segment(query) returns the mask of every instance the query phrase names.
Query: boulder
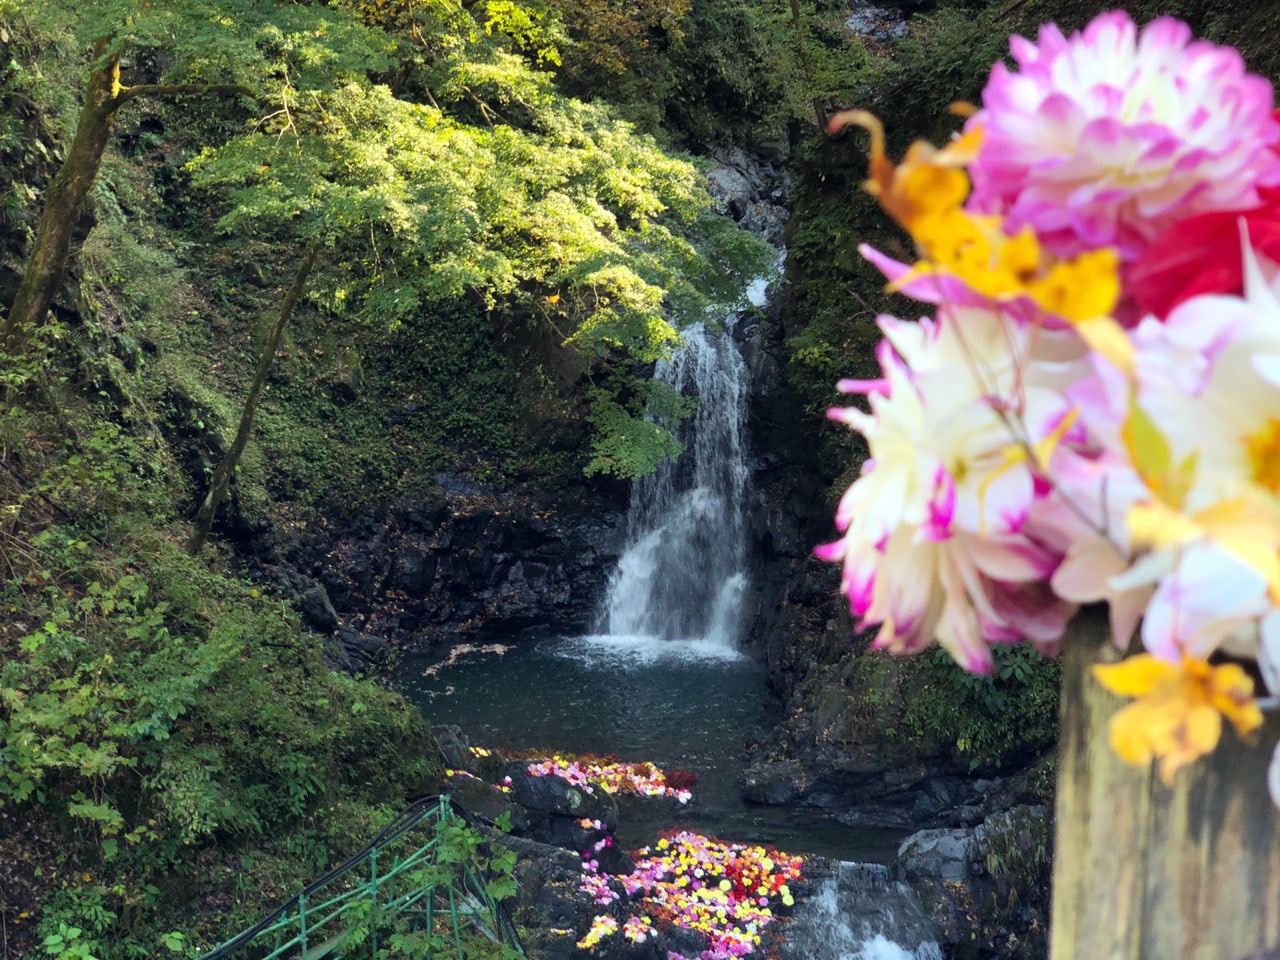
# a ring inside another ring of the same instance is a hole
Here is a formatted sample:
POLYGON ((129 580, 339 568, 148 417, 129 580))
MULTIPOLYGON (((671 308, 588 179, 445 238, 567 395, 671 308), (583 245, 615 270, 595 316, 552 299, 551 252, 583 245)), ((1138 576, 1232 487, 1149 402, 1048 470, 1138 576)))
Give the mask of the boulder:
POLYGON ((908 880, 937 879, 948 881, 963 881, 970 878, 975 840, 974 831, 966 829, 934 829, 920 831, 905 839, 898 849, 897 862, 903 876, 908 880))
POLYGON ((750 182, 742 172, 730 166, 722 166, 711 169, 706 175, 707 187, 714 201, 717 212, 728 214, 735 219, 741 219, 757 195, 750 182))
POLYGON ((446 767, 475 773, 474 763, 475 757, 471 750, 469 739, 457 724, 432 726, 430 732, 436 740, 446 767))
POLYGON ((524 809, 512 801, 508 795, 497 787, 463 771, 458 771, 447 778, 445 793, 464 809, 490 823, 497 822, 500 817, 506 816, 512 830, 519 834, 528 828, 528 815, 524 809))
POLYGON ((797 800, 804 793, 805 774, 800 765, 790 760, 770 760, 756 763, 744 770, 738 779, 738 786, 744 798, 751 802, 772 805, 783 805, 797 800))
POLYGON ((332 634, 338 629, 339 619, 327 592, 323 586, 317 583, 307 589, 302 595, 299 602, 299 608, 303 621, 314 630, 323 634, 332 634))
POLYGON ((524 772, 525 761, 517 761, 509 766, 507 775, 512 779, 513 798, 528 810, 571 820, 586 819, 601 821, 606 828, 612 830, 618 822, 618 810, 613 798, 598 788, 589 793, 558 776, 530 776, 524 772))

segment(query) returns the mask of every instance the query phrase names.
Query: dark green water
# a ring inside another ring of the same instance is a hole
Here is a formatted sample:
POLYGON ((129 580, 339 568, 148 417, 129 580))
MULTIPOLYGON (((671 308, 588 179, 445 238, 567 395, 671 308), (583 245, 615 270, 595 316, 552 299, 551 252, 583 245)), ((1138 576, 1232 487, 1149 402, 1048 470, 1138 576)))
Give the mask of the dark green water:
POLYGON ((401 688, 432 723, 458 723, 474 744, 523 751, 611 754, 622 760, 652 760, 665 767, 685 767, 699 774, 693 801, 672 820, 651 823, 623 822, 618 838, 629 847, 649 842, 659 827, 687 827, 735 841, 770 843, 785 850, 867 862, 889 862, 903 833, 849 828, 812 813, 745 804, 734 783, 744 764, 745 747, 767 734, 779 711, 760 665, 718 644, 621 637, 584 637, 523 641, 500 654, 470 654, 447 666, 428 658, 406 659, 400 670, 401 688))

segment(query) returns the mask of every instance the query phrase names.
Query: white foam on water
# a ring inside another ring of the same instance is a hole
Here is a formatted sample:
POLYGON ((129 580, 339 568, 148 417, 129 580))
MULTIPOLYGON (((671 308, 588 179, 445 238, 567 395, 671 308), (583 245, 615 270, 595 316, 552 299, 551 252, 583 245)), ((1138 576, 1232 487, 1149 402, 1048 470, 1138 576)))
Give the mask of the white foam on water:
POLYGON ((715 638, 690 638, 671 640, 649 635, 630 635, 602 634, 561 639, 547 649, 554 655, 580 661, 592 666, 624 667, 649 665, 661 661, 700 661, 717 660, 727 662, 748 659, 746 655, 715 638))
POLYGON ((925 916, 915 895, 905 884, 891 879, 885 866, 844 862, 836 864, 833 874, 824 878, 816 890, 798 904, 780 952, 784 960, 943 960, 933 923, 925 916))
POLYGON ((747 287, 746 294, 748 302, 753 306, 759 308, 765 306, 768 301, 768 288, 772 278, 770 277, 759 277, 752 281, 747 287))
POLYGON ((879 934, 875 936, 863 942, 859 952, 856 956, 856 960, 932 960, 936 956, 937 960, 941 960, 941 954, 935 943, 922 944, 918 950, 909 950, 879 934))

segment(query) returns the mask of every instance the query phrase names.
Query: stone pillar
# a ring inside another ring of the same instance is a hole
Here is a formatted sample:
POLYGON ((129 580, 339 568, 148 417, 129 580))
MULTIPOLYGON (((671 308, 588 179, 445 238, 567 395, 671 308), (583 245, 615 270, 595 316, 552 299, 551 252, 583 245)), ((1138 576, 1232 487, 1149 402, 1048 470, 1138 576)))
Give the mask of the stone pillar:
POLYGON ((1078 617, 1064 643, 1050 960, 1280 960, 1280 812, 1273 806, 1265 785, 1271 747, 1280 735, 1280 716, 1271 713, 1252 744, 1242 743, 1224 720, 1222 741, 1213 754, 1180 771, 1172 787, 1164 787, 1153 766, 1145 769, 1121 763, 1108 746, 1107 721, 1126 701, 1105 691, 1089 674, 1091 664, 1121 659, 1108 640, 1106 618, 1091 610, 1078 617))

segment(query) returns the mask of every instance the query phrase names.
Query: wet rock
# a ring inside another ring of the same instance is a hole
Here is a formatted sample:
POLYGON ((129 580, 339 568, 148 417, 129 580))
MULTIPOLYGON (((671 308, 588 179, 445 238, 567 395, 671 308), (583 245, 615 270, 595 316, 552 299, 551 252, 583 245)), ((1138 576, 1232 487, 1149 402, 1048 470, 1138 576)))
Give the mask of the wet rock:
POLYGON ((338 629, 339 619, 325 588, 319 584, 314 584, 303 593, 299 602, 299 609, 304 622, 318 632, 330 635, 338 629))
POLYGON ((945 945, 1011 960, 1038 960, 1047 954, 1049 848, 1052 826, 1047 808, 1037 805, 1022 805, 990 815, 978 825, 968 828, 921 831, 907 838, 900 847, 893 874, 910 885, 931 915, 937 919, 945 945))
POLYGON ((472 751, 469 739, 457 724, 433 726, 430 731, 438 743, 442 759, 447 768, 462 770, 472 773, 476 773, 474 761, 476 757, 472 751))
POLYGON ((378 637, 365 634, 346 626, 339 626, 335 635, 330 642, 328 659, 335 668, 353 675, 367 674, 376 668, 384 666, 390 658, 391 648, 384 640, 378 637))
POLYGON ((421 599, 427 596, 435 579, 438 565, 438 555, 421 546, 414 544, 408 544, 395 554, 386 583, 387 588, 399 591, 412 599, 421 599))
POLYGON ((618 807, 611 797, 598 789, 590 793, 557 776, 529 776, 524 771, 524 761, 518 761, 509 767, 508 774, 512 779, 512 793, 515 800, 530 811, 573 821, 581 819, 598 820, 608 829, 614 828, 618 821, 618 807))
POLYGON ((446 791, 447 795, 469 812, 489 823, 495 823, 505 817, 511 829, 517 833, 525 832, 529 826, 529 816, 522 806, 512 801, 508 795, 497 787, 473 775, 463 772, 456 772, 447 778, 446 791))
MULTIPOLYGON (((432 497, 403 502, 342 522, 318 519, 306 530, 281 532, 276 540, 259 546, 267 566, 306 572, 301 593, 320 583, 338 620, 359 625, 362 632, 421 649, 470 642, 497 635, 505 639, 526 630, 570 633, 590 630, 624 536, 623 516, 612 506, 587 500, 565 509, 541 498, 506 494, 504 500, 436 491, 432 497)), ((323 630, 334 622, 317 602, 315 628, 323 630)), ((473 489, 448 477, 450 489, 473 489)))
POLYGON ((740 220, 758 194, 744 174, 730 166, 721 166, 713 169, 707 173, 706 178, 708 189, 715 203, 715 210, 740 220))
POLYGON ((568 960, 582 954, 575 946, 581 931, 589 930, 591 919, 598 909, 589 896, 581 890, 581 870, 578 856, 566 850, 520 837, 507 836, 498 840, 517 854, 514 876, 518 885, 514 908, 514 918, 525 931, 523 946, 531 960, 568 960))
POLYGON ((706 181, 717 211, 732 217, 747 229, 776 246, 780 245, 789 216, 786 200, 790 182, 786 172, 761 156, 739 147, 714 152, 711 157, 717 163, 706 175, 706 181))
POLYGON ((447 494, 466 496, 474 496, 479 495, 483 492, 480 487, 461 476, 450 472, 442 471, 435 475, 436 484, 447 494))
POLYGON ((903 11, 897 7, 885 5, 859 4, 845 21, 846 28, 857 34, 879 42, 885 42, 906 35, 908 28, 903 11))
POLYGON ((975 840, 974 831, 962 829, 935 829, 920 831, 911 835, 900 845, 897 858, 903 874, 909 880, 928 878, 949 881, 961 881, 969 877, 975 840))
POLYGON ((793 802, 804 793, 804 770, 792 760, 779 761, 767 761, 754 764, 742 772, 738 780, 738 786, 744 798, 751 802, 772 805, 783 805, 793 802))

